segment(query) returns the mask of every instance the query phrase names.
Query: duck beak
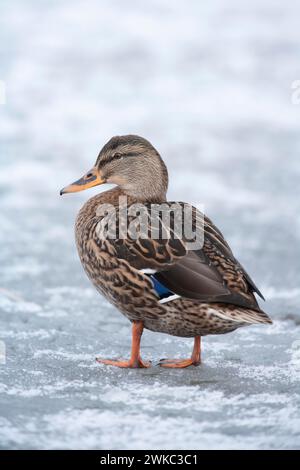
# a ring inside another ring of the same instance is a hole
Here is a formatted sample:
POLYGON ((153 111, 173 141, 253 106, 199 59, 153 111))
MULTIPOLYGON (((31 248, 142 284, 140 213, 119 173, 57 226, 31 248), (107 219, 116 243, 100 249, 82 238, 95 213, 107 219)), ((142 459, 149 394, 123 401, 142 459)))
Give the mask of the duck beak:
POLYGON ((67 186, 60 191, 60 195, 67 194, 65 193, 70 193, 82 191, 98 185, 104 184, 106 182, 105 180, 98 169, 99 168, 93 167, 91 170, 80 179, 76 181, 68 186, 67 186))

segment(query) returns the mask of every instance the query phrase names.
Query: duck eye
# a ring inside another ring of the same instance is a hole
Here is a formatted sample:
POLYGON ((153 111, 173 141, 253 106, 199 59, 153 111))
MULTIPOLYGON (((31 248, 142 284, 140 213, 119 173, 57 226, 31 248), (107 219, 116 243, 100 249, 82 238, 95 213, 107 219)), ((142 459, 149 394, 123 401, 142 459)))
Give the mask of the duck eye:
POLYGON ((114 158, 118 159, 122 158, 122 155, 119 153, 115 153, 114 156, 114 158))

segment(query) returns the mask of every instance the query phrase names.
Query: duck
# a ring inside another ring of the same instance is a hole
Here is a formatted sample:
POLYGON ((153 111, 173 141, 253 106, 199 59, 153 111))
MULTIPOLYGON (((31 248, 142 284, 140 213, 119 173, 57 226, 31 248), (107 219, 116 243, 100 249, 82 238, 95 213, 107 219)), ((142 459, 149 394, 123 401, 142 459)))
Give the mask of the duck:
POLYGON ((123 368, 148 368, 152 363, 144 361, 141 356, 141 340, 144 329, 183 338, 192 338, 194 342, 191 356, 185 359, 163 359, 158 363, 160 367, 180 369, 201 364, 201 338, 208 335, 217 335, 232 332, 241 327, 257 324, 271 324, 273 320, 260 308, 256 295, 265 300, 254 282, 233 253, 222 233, 205 214, 191 204, 167 200, 167 195, 169 180, 167 168, 160 154, 148 140, 136 135, 113 136, 102 148, 93 167, 81 178, 60 191, 60 195, 82 191, 99 185, 110 184, 114 187, 91 197, 79 211, 75 225, 75 235, 78 254, 85 272, 95 288, 133 324, 130 359, 113 359, 97 358, 98 363, 123 368), (190 226, 187 234, 182 227, 190 226))

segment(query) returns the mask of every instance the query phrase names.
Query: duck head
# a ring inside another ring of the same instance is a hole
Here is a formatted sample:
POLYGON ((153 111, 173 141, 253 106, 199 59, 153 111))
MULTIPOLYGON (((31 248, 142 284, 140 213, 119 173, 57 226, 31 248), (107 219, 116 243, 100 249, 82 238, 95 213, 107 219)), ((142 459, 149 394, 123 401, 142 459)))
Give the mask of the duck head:
POLYGON ((150 201, 161 202, 166 200, 166 195, 168 187, 168 174, 167 169, 162 159, 159 154, 149 141, 141 137, 135 135, 115 136, 107 142, 100 152, 93 168, 86 173, 83 177, 61 190, 60 194, 72 193, 84 190, 99 185, 107 183, 116 185, 120 187, 124 193, 135 198, 140 201, 150 201))

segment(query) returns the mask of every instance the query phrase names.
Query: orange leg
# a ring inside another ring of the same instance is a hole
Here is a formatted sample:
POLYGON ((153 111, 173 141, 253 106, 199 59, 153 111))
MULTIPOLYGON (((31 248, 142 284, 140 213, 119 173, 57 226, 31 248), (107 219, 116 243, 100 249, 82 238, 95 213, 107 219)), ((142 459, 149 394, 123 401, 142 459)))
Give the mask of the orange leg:
POLYGON ((194 338, 194 346, 191 358, 189 359, 184 360, 176 359, 165 359, 161 360, 159 364, 161 367, 170 368, 184 368, 188 367, 192 365, 197 366, 201 364, 201 338, 202 337, 198 336, 194 338))
POLYGON ((122 368, 146 368, 150 367, 150 363, 143 362, 140 356, 140 347, 141 339, 143 331, 143 322, 137 321, 132 323, 132 339, 131 356, 130 360, 126 361, 121 361, 105 359, 97 358, 97 362, 108 365, 116 366, 122 368))

